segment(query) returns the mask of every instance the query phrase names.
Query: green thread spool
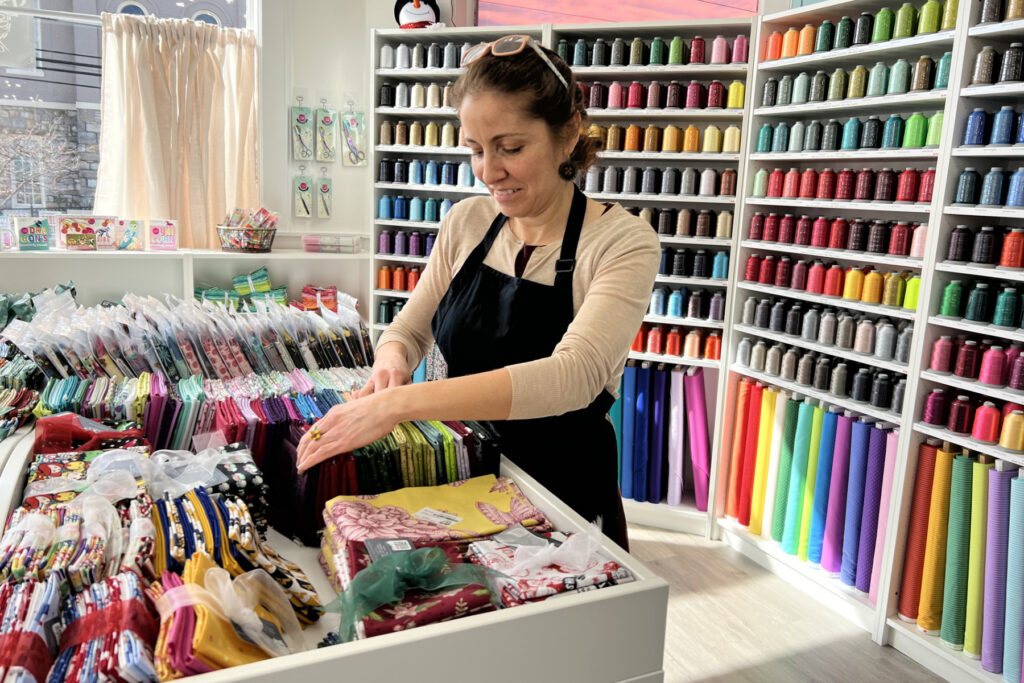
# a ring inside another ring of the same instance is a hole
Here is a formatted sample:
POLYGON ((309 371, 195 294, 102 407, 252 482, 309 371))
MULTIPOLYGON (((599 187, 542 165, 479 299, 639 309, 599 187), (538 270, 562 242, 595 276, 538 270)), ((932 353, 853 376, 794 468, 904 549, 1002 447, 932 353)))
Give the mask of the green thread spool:
POLYGON ((802 72, 793 80, 791 102, 793 104, 802 104, 807 102, 810 88, 810 84, 811 78, 807 72, 802 72))
POLYGON ((1018 300, 1018 294, 1015 288, 1011 287, 1006 287, 999 295, 996 300, 992 323, 995 325, 1003 327, 1015 327, 1016 312, 1018 300))
POLYGON ((663 40, 659 37, 653 37, 650 47, 649 65, 665 65, 665 45, 663 40))
POLYGON ((928 0, 922 7, 919 13, 917 35, 934 33, 938 31, 941 22, 942 6, 938 0, 928 0))
POLYGON ((752 196, 757 197, 765 197, 768 179, 768 170, 761 168, 755 175, 753 179, 752 196))
POLYGON ((964 319, 975 322, 987 322, 986 313, 988 308, 989 298, 989 287, 987 283, 976 283, 968 294, 964 319))
POLYGON ((568 44, 566 39, 560 39, 557 44, 556 51, 559 57, 564 61, 568 63, 569 62, 568 53, 568 44))
POLYGON ((907 280, 903 303, 904 310, 917 310, 921 281, 920 276, 914 275, 907 280))
POLYGON ((794 79, 790 74, 786 74, 779 81, 778 93, 776 106, 782 106, 791 104, 794 86, 794 79))
POLYGON ((944 112, 937 112, 928 118, 927 132, 925 146, 928 147, 938 147, 941 142, 941 136, 944 119, 944 112))
POLYGON ((847 16, 843 16, 836 25, 835 36, 834 35, 833 49, 844 49, 851 46, 852 37, 854 26, 853 20, 847 16))
POLYGON ((847 74, 843 69, 837 68, 830 77, 827 99, 831 101, 844 99, 847 83, 847 74))
POLYGON ((804 151, 803 142, 805 131, 805 124, 801 121, 797 121, 793 123, 789 133, 789 144, 787 152, 795 153, 804 151))
POLYGON ((840 147, 841 150, 857 150, 859 147, 859 142, 861 131, 861 122, 856 118, 850 118, 843 126, 842 137, 840 147))
MULTIPOLYGON (((961 317, 961 307, 963 292, 963 283, 959 280, 952 280, 946 286, 943 291, 940 307, 939 315, 957 318, 961 317)), ((908 283, 908 293, 910 284, 908 283)))
POLYGON ((669 49, 668 63, 671 65, 682 65, 684 60, 685 44, 681 36, 676 36, 672 38, 669 49))
POLYGON ((894 149, 900 147, 902 142, 904 129, 904 120, 898 115, 892 113, 885 123, 883 128, 882 143, 882 148, 894 149))
POLYGON ((780 122, 776 126, 773 132, 772 144, 771 151, 777 153, 782 153, 787 151, 789 143, 789 137, 790 129, 788 123, 784 122, 780 122))
POLYGON ((952 52, 945 52, 936 64, 935 75, 935 80, 934 89, 948 88, 948 86, 951 68, 952 52))
POLYGON ((642 38, 636 36, 631 43, 630 58, 630 65, 643 65, 644 45, 642 38))
POLYGON ((832 22, 826 19, 819 27, 816 34, 816 38, 814 52, 826 52, 832 49, 835 32, 835 27, 832 22))
POLYGON ((944 8, 940 25, 940 30, 947 30, 955 28, 957 21, 959 0, 947 0, 944 8))
POLYGON ((893 30, 895 18, 893 11, 888 8, 881 8, 875 16, 874 21, 871 42, 872 43, 889 41, 893 36, 893 30))
POLYGON ((889 70, 887 65, 883 62, 879 61, 872 68, 869 74, 866 93, 868 97, 880 96, 885 94, 888 83, 889 70))
POLYGON ((828 89, 829 77, 824 71, 819 71, 811 78, 810 90, 808 98, 809 102, 821 102, 825 100, 828 89))
POLYGON ((896 13, 893 29, 893 38, 905 38, 913 36, 915 27, 917 23, 917 11, 911 3, 904 3, 896 13))
POLYGON ((889 80, 886 94, 903 94, 909 92, 912 68, 906 59, 898 59, 892 66, 889 71, 889 80))
POLYGON ((771 152, 773 136, 773 129, 771 125, 766 123, 762 127, 759 132, 757 144, 757 153, 766 153, 771 152))
POLYGON ((849 78, 849 82, 847 90, 847 98, 860 98, 865 96, 867 90, 868 70, 862 65, 857 65, 851 72, 849 78))
POLYGON ((924 146, 927 140, 927 123, 922 113, 914 112, 906 121, 904 127, 904 132, 902 148, 919 148, 924 146))

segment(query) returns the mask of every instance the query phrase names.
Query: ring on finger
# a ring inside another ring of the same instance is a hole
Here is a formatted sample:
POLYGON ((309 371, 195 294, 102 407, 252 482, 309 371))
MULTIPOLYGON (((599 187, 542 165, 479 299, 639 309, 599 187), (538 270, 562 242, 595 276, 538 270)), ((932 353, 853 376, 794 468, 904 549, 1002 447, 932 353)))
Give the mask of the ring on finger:
POLYGON ((316 441, 320 439, 323 435, 319 429, 314 424, 309 431, 309 435, 311 440, 316 441))

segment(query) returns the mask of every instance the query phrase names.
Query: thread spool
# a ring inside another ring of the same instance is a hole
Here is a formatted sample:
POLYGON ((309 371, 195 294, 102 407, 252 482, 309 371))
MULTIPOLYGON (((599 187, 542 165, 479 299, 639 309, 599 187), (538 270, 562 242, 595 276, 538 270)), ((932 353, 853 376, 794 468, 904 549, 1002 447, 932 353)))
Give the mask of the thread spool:
POLYGON ((873 322, 868 319, 862 319, 857 326, 853 349, 859 353, 866 354, 871 354, 875 348, 876 336, 876 330, 873 322))
POLYGON ((778 222, 778 228, 776 241, 781 244, 793 244, 796 240, 796 232, 797 222, 792 214, 785 214, 778 222))
POLYGON ((956 433, 965 434, 970 432, 971 408, 969 397, 965 395, 960 395, 949 405, 949 412, 946 424, 947 429, 956 433))
POLYGON ((783 348, 781 344, 775 343, 767 350, 764 373, 773 376, 778 376, 781 371, 781 366, 783 354, 783 348))
POLYGON ((834 344, 836 335, 836 330, 838 322, 835 313, 830 310, 826 310, 821 316, 818 326, 818 333, 816 341, 821 344, 828 345, 834 344))
POLYGON ((1017 390, 1024 390, 1024 355, 1019 355, 1014 360, 1011 369, 1008 384, 1009 388, 1017 390))
POLYGON ((1024 411, 1014 410, 1009 415, 1004 418, 1000 432, 999 445, 1004 448, 1017 452, 1024 451, 1024 411))
POLYGON ((906 364, 909 363, 913 333, 913 327, 908 325, 901 329, 898 336, 896 345, 895 360, 900 363, 906 364))
MULTIPOLYGON (((811 244, 812 223, 809 217, 804 214, 796 223, 794 243, 801 246, 807 246, 811 244)), ((791 220, 792 216, 789 213, 785 219, 791 220)))
POLYGON ((811 386, 813 381, 814 370, 817 358, 815 352, 806 352, 800 358, 797 365, 797 370, 796 383, 806 386, 811 386))
MULTIPOLYGON (((874 191, 875 175, 873 170, 869 169, 863 169, 856 174, 854 190, 854 200, 861 201, 866 201, 870 199, 874 191)), ((870 249, 870 234, 869 232, 869 251, 870 249)))
POLYGON ((968 296, 964 314, 964 319, 976 322, 988 322, 989 300, 989 287, 988 283, 976 283, 969 293, 968 296))
POLYGON ((799 356, 795 348, 789 348, 783 356, 781 366, 780 375, 782 379, 789 381, 795 381, 797 376, 797 368, 799 361, 799 356))
POLYGON ((847 314, 843 314, 839 316, 837 327, 835 345, 841 348, 848 349, 853 348, 856 329, 856 322, 853 317, 847 314))
POLYGON ((807 286, 807 279, 809 268, 808 262, 804 260, 799 260, 794 264, 791 278, 790 287, 796 291, 804 291, 807 286))
POLYGON ((873 380, 871 389, 870 402, 872 406, 879 408, 888 408, 892 401, 892 384, 890 376, 886 373, 879 373, 873 380))
POLYGON ((938 426, 943 426, 947 422, 948 412, 948 400, 944 389, 933 389, 928 395, 925 402, 924 412, 922 418, 925 423, 938 426))
POLYGON ((957 350, 953 373, 956 376, 968 379, 976 379, 979 373, 981 356, 977 342, 973 340, 966 340, 957 350))
POLYGON ((743 367, 750 367, 751 363, 752 349, 752 344, 749 338, 745 338, 741 339, 737 346, 736 359, 738 364, 743 367))
POLYGON ((785 329, 785 333, 792 336, 799 336, 802 325, 803 310, 800 304, 794 304, 787 312, 785 329))
POLYGON ((870 370, 866 368, 860 368, 854 376, 853 381, 851 395, 852 400, 865 403, 869 402, 871 397, 872 377, 870 370))
POLYGON ((895 325, 890 323, 886 323, 876 330, 874 350, 874 356, 881 359, 890 360, 894 358, 896 350, 898 334, 895 325))
POLYGON ((812 385, 816 390, 827 391, 830 384, 832 368, 831 365, 831 359, 826 356, 822 356, 818 358, 814 368, 812 385))
POLYGON ((992 324, 999 327, 1015 327, 1018 317, 1018 307, 1020 302, 1020 298, 1016 289, 1012 287, 1005 287, 996 299, 995 310, 992 317, 992 324))
POLYGON ((981 383, 989 386, 1000 387, 1004 386, 1003 378, 1006 372, 1006 354, 1001 346, 992 346, 983 353, 981 360, 981 364, 978 378, 981 383))
POLYGON ((861 301, 865 303, 881 304, 883 300, 884 283, 884 279, 883 275, 873 270, 865 275, 861 296, 861 301))
POLYGON ((802 318, 800 330, 800 337, 805 340, 809 341, 813 341, 817 338, 820 320, 820 314, 817 308, 811 308, 802 318))
POLYGON ((985 401, 982 405, 978 407, 975 413, 973 427, 971 433, 972 438, 987 443, 996 443, 999 439, 1001 416, 999 411, 992 402, 985 401))
POLYGON ((772 305, 771 304, 768 329, 774 332, 785 332, 787 320, 787 311, 785 302, 781 300, 772 305))
POLYGON ((896 307, 900 306, 903 302, 905 294, 906 283, 902 276, 898 273, 887 273, 883 278, 882 305, 887 306, 896 307))
POLYGON ((847 363, 839 362, 833 369, 831 374, 829 392, 835 396, 841 398, 847 396, 848 378, 849 369, 847 363))
POLYGON ((807 284, 806 291, 813 294, 823 294, 825 275, 825 268, 823 263, 819 261, 814 261, 807 270, 807 284))
POLYGON ((856 268, 850 268, 845 271, 844 284, 842 295, 842 299, 853 300, 860 300, 863 291, 864 279, 864 273, 856 268))
POLYGON ((842 268, 837 264, 832 264, 825 272, 822 294, 831 297, 840 297, 843 291, 845 274, 842 268))
POLYGON ((868 70, 862 65, 857 65, 850 73, 848 81, 847 93, 846 97, 852 99, 865 97, 867 90, 868 70))

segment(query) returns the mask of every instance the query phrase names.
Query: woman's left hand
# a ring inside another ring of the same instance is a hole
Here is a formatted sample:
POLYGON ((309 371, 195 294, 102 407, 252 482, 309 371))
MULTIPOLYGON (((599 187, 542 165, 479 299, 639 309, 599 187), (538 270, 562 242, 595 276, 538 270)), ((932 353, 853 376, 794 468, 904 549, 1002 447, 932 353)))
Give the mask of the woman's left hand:
POLYGON ((363 447, 385 436, 393 430, 397 421, 390 417, 386 407, 388 402, 383 393, 376 393, 332 407, 324 417, 317 421, 301 439, 297 451, 297 465, 300 473, 335 456, 363 447), (313 438, 318 433, 319 438, 313 438))

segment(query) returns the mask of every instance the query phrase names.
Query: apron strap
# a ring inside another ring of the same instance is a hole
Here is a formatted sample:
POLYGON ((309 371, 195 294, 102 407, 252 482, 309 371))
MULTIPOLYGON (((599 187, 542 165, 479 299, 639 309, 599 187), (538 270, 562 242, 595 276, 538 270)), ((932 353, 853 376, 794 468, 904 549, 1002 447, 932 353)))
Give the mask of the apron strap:
POLYGON ((586 197, 577 185, 573 185, 574 192, 570 212, 562 242, 560 256, 556 264, 556 273, 554 285, 559 288, 572 290, 572 282, 575 265, 575 257, 586 210, 586 197))
POLYGON ((487 232, 481 242, 476 246, 462 266, 460 272, 472 273, 476 271, 483 262, 490 250, 494 241, 507 220, 507 216, 499 212, 493 220, 487 232))

